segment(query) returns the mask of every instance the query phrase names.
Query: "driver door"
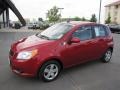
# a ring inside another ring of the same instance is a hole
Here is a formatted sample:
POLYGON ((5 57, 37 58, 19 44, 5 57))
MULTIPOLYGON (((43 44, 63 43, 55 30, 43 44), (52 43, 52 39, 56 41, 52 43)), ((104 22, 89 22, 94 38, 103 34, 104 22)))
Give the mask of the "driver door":
POLYGON ((78 43, 74 43, 68 44, 67 43, 66 48, 64 52, 64 58, 66 62, 67 65, 71 66, 82 63, 83 62, 90 60, 93 58, 93 53, 95 53, 95 48, 94 50, 95 44, 92 39, 93 39, 93 31, 91 26, 83 26, 79 28, 74 32, 73 32, 72 36, 73 38, 76 37, 80 39, 80 42, 78 43))

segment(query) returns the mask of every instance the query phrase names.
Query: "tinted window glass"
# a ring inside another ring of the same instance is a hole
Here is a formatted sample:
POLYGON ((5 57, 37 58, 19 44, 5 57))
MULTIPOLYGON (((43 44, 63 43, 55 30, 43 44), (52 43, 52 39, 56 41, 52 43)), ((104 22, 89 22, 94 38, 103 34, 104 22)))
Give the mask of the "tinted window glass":
POLYGON ((106 31, 104 27, 100 26, 95 26, 94 28, 96 37, 101 36, 106 36, 106 31))
POLYGON ((82 27, 78 30, 73 33, 73 37, 77 37, 81 39, 79 40, 85 40, 93 38, 92 37, 91 27, 89 26, 85 26, 83 27, 82 27))
POLYGON ((106 36, 109 35, 110 31, 108 27, 107 26, 103 26, 104 30, 105 28, 106 36))

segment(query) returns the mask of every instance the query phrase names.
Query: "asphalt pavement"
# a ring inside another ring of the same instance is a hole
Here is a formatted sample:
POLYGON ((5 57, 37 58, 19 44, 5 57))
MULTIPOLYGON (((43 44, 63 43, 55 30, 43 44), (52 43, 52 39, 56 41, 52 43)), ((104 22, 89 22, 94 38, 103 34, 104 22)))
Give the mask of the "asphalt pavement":
POLYGON ((90 62, 74 67, 64 70, 60 75, 57 80, 53 81, 54 82, 45 83, 35 78, 26 78, 18 76, 11 72, 9 65, 9 57, 8 59, 9 53, 10 45, 14 42, 24 37, 26 37, 38 33, 36 32, 0 32, 0 90, 120 90, 120 34, 114 34, 114 41, 115 43, 113 56, 111 62, 106 64, 99 61, 94 61, 90 62))

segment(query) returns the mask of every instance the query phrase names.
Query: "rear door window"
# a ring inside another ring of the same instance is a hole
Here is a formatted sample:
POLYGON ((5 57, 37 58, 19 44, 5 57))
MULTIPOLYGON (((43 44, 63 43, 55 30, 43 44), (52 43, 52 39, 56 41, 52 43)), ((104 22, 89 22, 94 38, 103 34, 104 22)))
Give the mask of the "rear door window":
POLYGON ((106 36, 107 32, 105 28, 102 26, 94 26, 95 36, 97 37, 101 37, 104 36, 102 37, 106 36))

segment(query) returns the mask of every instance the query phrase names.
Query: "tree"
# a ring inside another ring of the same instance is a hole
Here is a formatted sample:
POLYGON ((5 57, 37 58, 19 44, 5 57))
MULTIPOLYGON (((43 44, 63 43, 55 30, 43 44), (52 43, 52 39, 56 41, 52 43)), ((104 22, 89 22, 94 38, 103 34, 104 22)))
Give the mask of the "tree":
POLYGON ((86 21, 86 19, 87 18, 83 17, 82 16, 81 21, 86 21))
POLYGON ((107 20, 105 20, 106 25, 107 24, 110 24, 111 22, 111 17, 109 12, 107 20))
POLYGON ((81 21, 81 17, 80 19, 77 15, 76 17, 72 19, 75 21, 81 21))
POLYGON ((91 22, 97 22, 97 19, 95 14, 92 14, 90 21, 91 22))
POLYGON ((48 10, 48 11, 47 15, 46 15, 49 20, 49 22, 54 22, 54 23, 60 19, 61 15, 59 12, 59 11, 58 7, 54 6, 52 9, 48 10))

